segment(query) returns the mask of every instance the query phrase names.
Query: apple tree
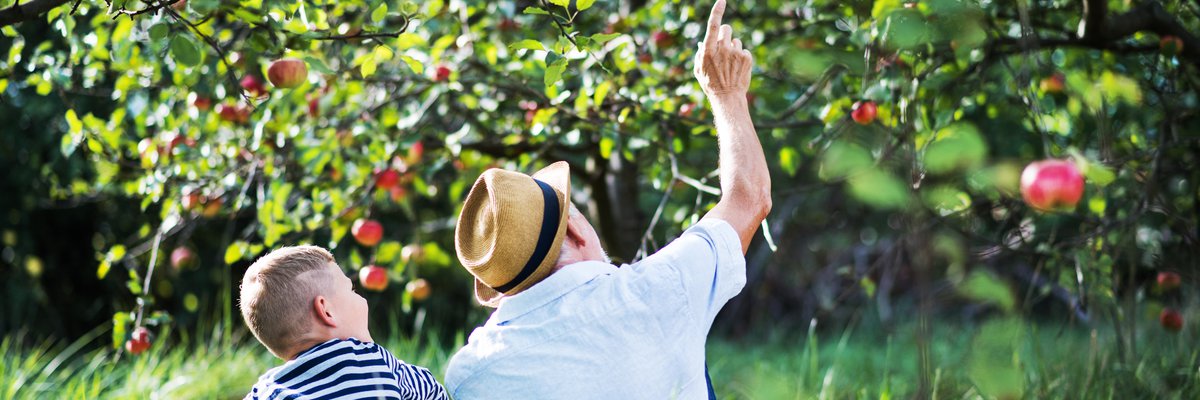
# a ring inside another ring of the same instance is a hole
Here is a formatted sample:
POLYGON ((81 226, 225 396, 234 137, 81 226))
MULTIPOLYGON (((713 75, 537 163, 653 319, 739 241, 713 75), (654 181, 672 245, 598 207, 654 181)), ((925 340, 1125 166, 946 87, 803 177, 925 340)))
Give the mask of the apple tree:
MULTIPOLYGON (((225 290, 208 298, 230 330, 232 286, 249 260, 276 246, 305 242, 331 247, 348 273, 373 264, 386 269, 391 280, 434 289, 432 301, 414 302, 412 290, 384 289, 398 298, 395 314, 422 307, 450 326, 480 315, 469 307, 469 280, 455 264, 451 239, 456 210, 477 174, 491 166, 528 170, 554 160, 571 160, 577 201, 591 218, 615 260, 632 261, 653 251, 702 216, 718 197, 715 135, 703 96, 689 71, 709 4, 665 1, 610 2, 550 0, 502 2, 426 1, 186 1, 96 2, 37 0, 0 9, 0 24, 9 50, 0 84, 8 99, 60 98, 61 107, 16 117, 18 129, 39 129, 54 138, 51 159, 74 163, 86 173, 37 172, 46 198, 122 201, 121 220, 94 242, 96 277, 125 280, 130 291, 117 309, 194 310, 202 291, 225 290), (192 245, 212 279, 190 280, 154 271, 164 249, 192 245), (348 234, 359 219, 382 223, 378 244, 348 234), (273 61, 302 60, 303 71, 293 66, 272 79, 273 61), (184 288, 165 293, 155 279, 184 288)), ((1198 263, 1200 206, 1198 86, 1200 82, 1200 4, 1187 0, 1122 2, 1098 0, 994 3, 965 0, 765 1, 732 4, 726 19, 754 54, 757 66, 749 100, 773 170, 774 209, 748 256, 748 288, 727 307, 726 331, 739 335, 764 326, 803 327, 814 318, 846 320, 846 307, 873 304, 871 314, 888 324, 897 319, 894 298, 913 298, 922 319, 959 306, 944 297, 972 299, 1004 314, 1020 315, 1042 304, 1071 323, 1112 326, 1131 354, 1137 327, 1166 308, 1188 305, 1198 263), (1160 291, 1152 280, 1160 271, 1181 274, 1186 291, 1160 291), (1064 160, 1065 181, 1025 167, 1041 160, 1064 160)))

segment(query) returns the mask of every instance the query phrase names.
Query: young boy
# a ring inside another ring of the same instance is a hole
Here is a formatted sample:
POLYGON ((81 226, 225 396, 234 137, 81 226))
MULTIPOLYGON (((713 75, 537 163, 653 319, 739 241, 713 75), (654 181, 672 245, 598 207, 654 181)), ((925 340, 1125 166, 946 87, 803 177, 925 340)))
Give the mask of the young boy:
POLYGON ((278 249, 259 259, 245 273, 241 288, 241 311, 248 327, 262 344, 286 363, 263 374, 246 399, 345 398, 392 398, 421 400, 448 399, 445 389, 426 368, 406 364, 372 341, 368 328, 368 307, 364 298, 355 293, 352 281, 344 275, 331 254, 323 248, 312 246, 297 246, 278 249))

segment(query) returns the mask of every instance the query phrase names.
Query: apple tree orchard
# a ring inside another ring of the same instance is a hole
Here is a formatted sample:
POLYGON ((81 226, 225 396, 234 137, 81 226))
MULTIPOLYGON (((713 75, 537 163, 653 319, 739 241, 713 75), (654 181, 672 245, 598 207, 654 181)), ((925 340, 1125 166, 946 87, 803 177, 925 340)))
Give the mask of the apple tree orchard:
MULTIPOLYGON (((213 319, 227 331, 237 318, 234 288, 247 263, 275 246, 312 242, 332 249, 348 274, 373 265, 387 272, 383 284, 371 279, 375 311, 462 328, 472 311, 466 274, 454 265, 452 238, 456 210, 477 174, 492 166, 528 170, 557 159, 572 162, 576 201, 595 222, 613 259, 629 262, 665 244, 718 200, 716 141, 709 111, 690 70, 710 2, 465 1, 127 1, 7 0, 0 9, 3 104, 5 153, 25 152, 33 178, 13 211, 105 203, 104 220, 78 251, 96 255, 84 266, 61 265, 13 237, 5 240, 14 253, 5 259, 31 288, 50 272, 106 282, 116 344, 139 324, 160 331, 172 321, 213 319), (41 147, 26 145, 17 136, 43 138, 41 147)), ((1191 304, 1200 260, 1200 114, 1200 3, 1193 1, 787 1, 732 3, 725 19, 754 53, 756 67, 749 102, 772 169, 775 208, 749 253, 747 289, 727 306, 720 331, 742 335, 764 327, 803 329, 811 319, 846 320, 861 306, 886 324, 896 320, 900 299, 912 299, 923 318, 963 307, 964 298, 1002 314, 1048 313, 1071 323, 1114 329, 1131 343, 1138 325, 1157 324, 1159 312, 1191 304), (1020 186, 1025 165, 1046 159, 1064 160, 1058 172, 1028 174, 1040 200, 1023 200, 1020 186), (1159 272, 1175 273, 1175 290, 1154 284, 1159 272)), ((17 211, 0 222, 20 239, 38 222, 17 211)), ((1198 326, 1183 313, 1182 329, 1198 326)))

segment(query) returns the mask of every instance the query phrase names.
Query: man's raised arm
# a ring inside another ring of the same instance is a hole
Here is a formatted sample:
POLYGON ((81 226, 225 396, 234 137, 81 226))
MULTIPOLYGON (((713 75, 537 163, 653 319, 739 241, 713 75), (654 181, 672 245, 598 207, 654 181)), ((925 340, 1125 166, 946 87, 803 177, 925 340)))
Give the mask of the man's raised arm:
POLYGON ((727 221, 738 233, 742 243, 742 253, 746 252, 754 235, 771 208, 770 177, 763 151, 751 119, 746 95, 750 84, 753 59, 749 51, 744 49, 740 40, 733 38, 732 26, 721 24, 726 0, 717 0, 709 17, 707 31, 696 57, 694 72, 712 107, 718 136, 721 197, 716 206, 703 217, 727 221))

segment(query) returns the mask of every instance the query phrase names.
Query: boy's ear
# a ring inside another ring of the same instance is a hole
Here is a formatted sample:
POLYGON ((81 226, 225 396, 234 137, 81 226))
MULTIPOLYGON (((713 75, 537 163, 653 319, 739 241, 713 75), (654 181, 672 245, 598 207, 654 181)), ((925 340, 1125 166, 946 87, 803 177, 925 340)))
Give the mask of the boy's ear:
POLYGON ((332 327, 336 327, 337 323, 334 317, 332 308, 327 299, 323 296, 317 296, 313 301, 313 310, 319 323, 332 327))

